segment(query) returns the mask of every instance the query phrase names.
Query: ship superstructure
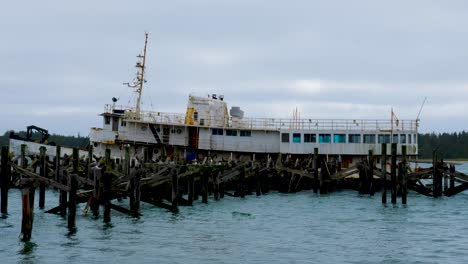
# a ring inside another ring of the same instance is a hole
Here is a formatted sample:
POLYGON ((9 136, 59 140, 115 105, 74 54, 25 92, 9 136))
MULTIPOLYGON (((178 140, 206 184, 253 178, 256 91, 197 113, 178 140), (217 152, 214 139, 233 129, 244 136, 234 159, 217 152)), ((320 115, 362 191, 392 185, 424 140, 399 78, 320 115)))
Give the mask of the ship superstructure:
POLYGON ((418 155, 417 133, 419 120, 397 120, 392 113, 391 118, 382 120, 334 119, 299 118, 297 112, 292 119, 258 118, 246 118, 243 111, 238 107, 228 108, 224 96, 215 94, 204 96, 189 95, 187 106, 185 113, 172 113, 152 111, 141 111, 140 106, 141 95, 143 90, 145 67, 147 38, 146 34, 144 53, 138 56, 139 61, 135 66, 139 69, 135 81, 126 84, 135 89, 138 95, 135 107, 118 106, 114 103, 106 105, 104 111, 101 115, 103 119, 103 128, 91 128, 90 139, 97 155, 103 154, 106 148, 110 148, 115 156, 127 145, 131 146, 134 155, 140 155, 143 146, 151 146, 153 160, 159 159, 163 156, 172 159, 194 161, 206 158, 214 160, 250 157, 257 155, 289 155, 308 156, 318 147, 320 153, 340 158, 345 166, 366 156, 371 148, 377 156, 381 151, 381 143, 407 145, 408 156, 418 155))

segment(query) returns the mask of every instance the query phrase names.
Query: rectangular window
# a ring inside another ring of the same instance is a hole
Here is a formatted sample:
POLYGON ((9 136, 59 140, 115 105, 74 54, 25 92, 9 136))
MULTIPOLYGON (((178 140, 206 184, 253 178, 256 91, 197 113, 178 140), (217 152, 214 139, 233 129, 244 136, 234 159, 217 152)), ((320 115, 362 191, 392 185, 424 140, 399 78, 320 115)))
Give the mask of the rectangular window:
POLYGON ((289 143, 289 133, 282 133, 281 136, 281 142, 285 143, 289 143))
POLYGON ((414 136, 413 139, 413 144, 418 144, 417 138, 417 134, 412 135, 414 136))
POLYGON ((404 134, 400 134, 400 143, 402 144, 406 144, 406 135, 404 134))
POLYGON ((398 134, 394 134, 393 136, 392 143, 399 143, 398 136, 398 134))
POLYGON ((226 130, 226 136, 237 136, 237 130, 226 130))
POLYGON ((381 144, 389 144, 390 142, 390 135, 388 134, 382 134, 378 135, 378 143, 381 144))
POLYGON ((243 137, 251 137, 251 131, 247 130, 241 130, 240 132, 240 136, 243 137))
POLYGON ((319 143, 331 143, 331 134, 319 134, 319 143))
POLYGON ((205 120, 206 119, 201 118, 200 121, 199 125, 200 124, 202 126, 204 126, 205 120))
POLYGON ((410 134, 408 134, 408 144, 412 144, 412 135, 410 134))
POLYGON ((121 123, 122 128, 123 127, 126 127, 126 120, 125 122, 122 118, 121 123))
POLYGON ((316 141, 316 134, 311 134, 305 133, 304 136, 304 142, 307 143, 315 143, 316 141))
POLYGON ((213 128, 212 131, 212 135, 223 135, 223 129, 215 128, 213 128))
POLYGON ((346 143, 346 135, 344 134, 334 134, 333 137, 333 142, 336 143, 346 143))
POLYGON ((111 120, 110 116, 105 116, 104 118, 106 126, 107 125, 111 124, 110 123, 110 119, 111 120))
POLYGON ((359 134, 349 134, 348 137, 348 142, 351 143, 361 143, 361 135, 359 134))
POLYGON ((301 134, 299 133, 293 133, 293 143, 301 143, 301 134))
POLYGON ((363 135, 363 143, 366 144, 375 144, 375 142, 376 136, 373 134, 367 134, 363 135))

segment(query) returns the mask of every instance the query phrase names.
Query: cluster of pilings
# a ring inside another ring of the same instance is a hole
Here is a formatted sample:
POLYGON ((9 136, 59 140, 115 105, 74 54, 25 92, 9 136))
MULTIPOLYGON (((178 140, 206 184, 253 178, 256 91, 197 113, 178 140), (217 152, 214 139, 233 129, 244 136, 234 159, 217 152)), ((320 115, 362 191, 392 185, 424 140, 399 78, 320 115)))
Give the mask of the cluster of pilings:
POLYGON ((225 196, 242 197, 252 194, 261 195, 273 190, 288 193, 312 189, 314 193, 327 194, 338 188, 354 188, 361 194, 373 195, 377 190, 382 192, 382 203, 387 203, 387 189, 391 194, 391 202, 395 204, 399 195, 402 203, 406 205, 408 188, 422 194, 438 197, 443 194, 451 196, 468 188, 468 176, 456 171, 453 165, 448 166, 434 156, 434 164, 433 168, 412 172, 407 164, 406 146, 402 146, 401 156, 397 158, 397 144, 391 144, 391 155, 387 163, 387 144, 382 144, 382 152, 380 156, 380 169, 376 165, 377 159, 371 149, 367 158, 349 168, 343 169, 338 159, 327 159, 326 155, 319 155, 318 147, 306 160, 293 159, 288 155, 279 155, 275 162, 270 156, 263 160, 219 162, 210 162, 206 159, 198 164, 177 163, 169 160, 154 162, 150 160, 148 148, 144 148, 142 158, 131 159, 129 146, 124 149, 125 159, 112 159, 111 151, 107 149, 104 157, 94 157, 92 145, 88 150, 87 155, 79 156, 79 150, 75 148, 71 156, 61 154, 61 147, 56 147, 56 153, 46 153, 46 147, 41 147, 39 155, 28 155, 27 145, 21 145, 21 154, 17 156, 10 155, 8 147, 2 147, 0 179, 1 191, 1 214, 7 214, 9 187, 16 186, 22 190, 22 239, 26 241, 31 238, 33 224, 35 192, 39 188, 39 209, 45 209, 45 187, 51 187, 59 191, 58 205, 45 211, 67 217, 70 230, 76 229, 76 212, 78 203, 86 203, 82 213, 87 216, 90 212, 94 219, 101 219, 100 209, 103 208, 102 219, 106 223, 111 221, 111 209, 133 216, 141 216, 140 203, 145 202, 177 213, 179 206, 192 206, 195 201, 201 198, 201 203, 208 203, 208 197, 212 196, 217 201, 225 196), (129 203, 128 208, 111 203, 115 200, 127 199, 129 203), (427 178, 433 178, 432 190, 423 184, 421 180, 427 178))

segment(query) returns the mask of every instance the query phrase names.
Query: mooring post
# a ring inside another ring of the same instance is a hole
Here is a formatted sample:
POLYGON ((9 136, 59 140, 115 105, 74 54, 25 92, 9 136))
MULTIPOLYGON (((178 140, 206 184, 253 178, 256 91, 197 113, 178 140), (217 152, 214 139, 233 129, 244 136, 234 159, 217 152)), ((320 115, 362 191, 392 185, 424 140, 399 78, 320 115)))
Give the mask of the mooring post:
POLYGON ((30 196, 30 183, 26 184, 27 183, 22 183, 22 224, 21 228, 22 240, 26 242, 30 240, 31 238, 33 223, 33 213, 31 209, 30 196))
MULTIPOLYGON (((40 176, 45 177, 47 177, 47 172, 46 153, 46 148, 43 146, 41 146, 40 149, 40 176)), ((41 182, 40 184, 39 193, 39 208, 42 209, 45 207, 45 188, 46 188, 45 184, 41 182)))
POLYGON ((218 178, 219 187, 219 191, 220 199, 224 198, 225 192, 225 184, 221 179, 221 177, 223 170, 222 170, 219 175, 218 178))
POLYGON ((450 188, 454 188, 455 186, 455 177, 454 175, 456 171, 455 169, 455 165, 451 164, 450 167, 449 171, 450 175, 450 188))
POLYGON ((318 169, 318 148, 314 148, 314 157, 313 161, 314 165, 314 178, 313 189, 314 193, 318 193, 319 180, 318 169))
POLYGON ((245 166, 242 166, 239 176, 239 181, 238 185, 239 191, 239 196, 242 198, 246 197, 245 196, 245 166))
POLYGON ((391 146, 391 165, 392 163, 391 172, 391 202, 392 204, 396 204, 397 200, 397 174, 396 176, 397 170, 397 145, 396 143, 392 143, 391 146))
POLYGON ((406 145, 402 145, 402 179, 401 186, 402 200, 402 204, 407 204, 407 155, 406 157, 407 151, 407 147, 406 145))
POLYGON ((88 151, 87 164, 86 169, 87 167, 87 175, 88 179, 92 179, 91 174, 92 174, 91 170, 91 166, 93 158, 93 146, 91 143, 88 147, 88 151))
POLYGON ((370 195, 373 196, 375 192, 374 189, 374 165, 373 150, 370 149, 368 152, 368 163, 369 169, 367 174, 368 178, 368 190, 370 195))
POLYGON ((196 175, 198 178, 198 182, 194 177, 193 198, 194 201, 198 200, 199 192, 201 192, 201 184, 202 186, 201 180, 202 182, 202 176, 201 178, 202 173, 200 172, 199 171, 196 175))
POLYGON ((68 211, 68 228, 73 230, 76 226, 76 201, 78 184, 77 180, 74 174, 70 174, 72 175, 69 175, 70 190, 69 194, 68 211))
POLYGON ((56 150, 55 165, 55 181, 57 182, 61 182, 60 174, 61 160, 61 148, 60 146, 56 146, 56 150))
MULTIPOLYGON (((61 190, 59 200, 60 198, 60 215, 64 217, 67 213, 67 200, 68 202, 67 192, 63 190, 61 190)), ((66 186, 68 186, 69 181, 68 180, 68 173, 65 169, 63 173, 61 176, 61 183, 66 186)))
POLYGON ((194 174, 190 174, 188 177, 188 205, 191 206, 193 205, 194 195, 194 174))
POLYGON ((111 168, 111 150, 108 148, 106 148, 105 152, 104 163, 107 169, 111 168))
POLYGON ((1 213, 3 214, 7 214, 8 208, 8 191, 10 186, 11 176, 11 169, 9 155, 9 147, 7 146, 3 146, 1 150, 1 173, 0 177, 1 195, 1 213))
POLYGON ((442 161, 443 172, 442 177, 443 175, 443 189, 444 193, 446 193, 448 189, 448 172, 450 171, 447 171, 446 166, 445 167, 442 161))
POLYGON ((140 207, 141 193, 141 182, 142 174, 145 178, 146 176, 146 170, 140 170, 138 174, 137 172, 135 179, 134 177, 135 185, 134 184, 135 201, 134 208, 136 212, 138 212, 140 207))
POLYGON ((8 208, 8 192, 10 184, 11 178, 11 169, 9 155, 9 147, 7 146, 3 146, 1 150, 1 172, 0 176, 1 196, 1 213, 3 214, 7 214, 8 208))
POLYGON ((202 203, 208 203, 208 180, 206 175, 206 171, 203 171, 201 175, 202 193, 202 203))
POLYGON ((329 177, 330 172, 329 174, 328 164, 326 160, 322 160, 321 163, 320 183, 320 194, 327 194, 328 192, 328 186, 327 181, 329 177))
POLYGON ((257 166, 255 169, 256 188, 256 195, 259 196, 263 193, 261 193, 262 180, 259 170, 259 169, 257 166))
POLYGON ((175 168, 173 168, 171 172, 172 188, 172 203, 171 207, 173 212, 177 212, 178 210, 178 193, 179 189, 178 184, 178 178, 177 169, 175 168))
POLYGON ((111 209, 110 201, 111 197, 111 174, 107 172, 104 172, 103 177, 103 194, 104 214, 104 222, 107 223, 111 221, 111 217, 110 213, 111 209))
MULTIPOLYGON (((130 210, 135 211, 135 188, 136 182, 135 178, 136 176, 131 179, 130 180, 130 187, 129 196, 130 210)), ((124 175, 129 176, 130 174, 130 148, 131 147, 127 146, 125 148, 125 160, 123 168, 123 171, 124 175)), ((134 171, 134 173, 139 174, 139 173, 134 171)))
POLYGON ((387 144, 383 143, 382 142, 381 153, 381 167, 382 193, 382 203, 385 204, 387 203, 387 172, 386 167, 387 167, 386 163, 387 157, 387 144))
POLYGON ((213 174, 213 188, 214 198, 215 200, 219 200, 219 178, 220 172, 219 172, 215 174, 213 174))
POLYGON ((433 168, 432 175, 433 185, 432 183, 433 191, 433 196, 434 198, 437 197, 437 185, 436 187, 437 179, 437 159, 436 152, 437 151, 433 150, 433 168))
POLYGON ((93 191, 93 196, 91 199, 90 208, 92 212, 95 217, 99 215, 100 197, 101 199, 100 189, 101 169, 97 168, 95 168, 91 171, 93 171, 93 180, 94 184, 93 191))

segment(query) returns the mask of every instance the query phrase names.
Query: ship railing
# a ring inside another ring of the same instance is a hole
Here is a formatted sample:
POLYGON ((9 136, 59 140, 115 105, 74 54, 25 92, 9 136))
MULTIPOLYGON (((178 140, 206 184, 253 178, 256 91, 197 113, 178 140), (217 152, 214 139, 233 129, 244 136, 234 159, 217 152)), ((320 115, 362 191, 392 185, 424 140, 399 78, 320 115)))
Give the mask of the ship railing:
MULTIPOLYGON (((240 119, 230 118, 225 128, 249 129, 266 130, 318 130, 369 131, 417 131, 419 123, 415 120, 400 120, 392 122, 391 120, 355 119, 312 119, 308 118, 298 119, 251 118, 246 118, 240 119)), ((110 112, 114 109, 128 110, 125 113, 126 119, 137 120, 144 122, 165 124, 174 125, 184 125, 186 118, 185 114, 165 112, 143 111, 137 116, 134 108, 121 106, 105 105, 110 112)), ((218 119, 215 118, 203 117, 204 123, 200 124, 201 116, 194 125, 209 127, 213 124, 225 124, 226 121, 223 116, 218 119)))
POLYGON ((237 126, 241 128, 262 129, 270 130, 268 129, 297 130, 324 130, 369 131, 402 131, 404 130, 417 131, 417 122, 414 120, 401 120, 392 123, 390 120, 363 120, 341 119, 279 119, 257 118, 247 118, 235 123, 231 122, 232 126, 237 126))

